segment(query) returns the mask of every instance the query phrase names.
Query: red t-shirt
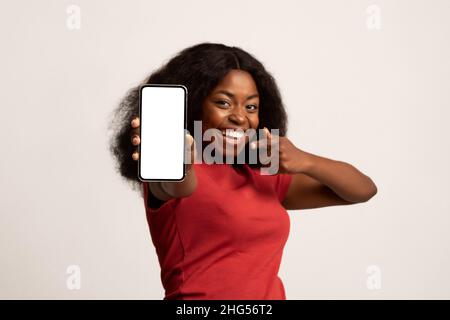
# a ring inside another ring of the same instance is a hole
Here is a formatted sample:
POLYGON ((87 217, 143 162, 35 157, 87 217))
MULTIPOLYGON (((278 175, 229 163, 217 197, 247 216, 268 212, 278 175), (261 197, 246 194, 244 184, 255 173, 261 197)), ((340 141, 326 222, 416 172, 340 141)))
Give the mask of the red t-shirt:
POLYGON ((244 163, 239 170, 228 164, 202 164, 193 164, 197 178, 197 187, 194 193, 187 197, 168 200, 157 209, 149 207, 148 183, 143 183, 145 208, 151 236, 161 268, 161 278, 165 293, 164 300, 173 299, 257 299, 286 300, 283 284, 278 274, 284 246, 288 238, 290 223, 289 215, 280 203, 284 198, 292 178, 290 174, 261 175, 259 168, 252 168, 244 163))

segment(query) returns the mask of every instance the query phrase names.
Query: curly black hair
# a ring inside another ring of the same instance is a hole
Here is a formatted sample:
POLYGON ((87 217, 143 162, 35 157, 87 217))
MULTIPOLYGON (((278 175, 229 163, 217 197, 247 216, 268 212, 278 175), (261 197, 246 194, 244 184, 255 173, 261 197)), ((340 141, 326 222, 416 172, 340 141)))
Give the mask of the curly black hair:
POLYGON ((108 127, 113 133, 110 138, 109 149, 116 161, 116 169, 125 180, 130 183, 132 189, 140 191, 141 196, 143 196, 141 182, 138 178, 138 162, 131 158, 135 148, 131 142, 131 120, 139 116, 139 87, 144 84, 182 84, 188 89, 187 128, 190 133, 194 132, 194 120, 202 120, 202 105, 204 100, 226 75, 233 69, 239 69, 250 73, 257 87, 260 99, 259 120, 259 129, 265 127, 269 129, 279 129, 279 136, 285 136, 287 129, 287 116, 278 87, 273 77, 256 58, 240 48, 227 46, 223 44, 204 42, 184 49, 177 54, 169 61, 155 71, 142 83, 129 90, 116 109, 112 113, 112 120, 108 127))

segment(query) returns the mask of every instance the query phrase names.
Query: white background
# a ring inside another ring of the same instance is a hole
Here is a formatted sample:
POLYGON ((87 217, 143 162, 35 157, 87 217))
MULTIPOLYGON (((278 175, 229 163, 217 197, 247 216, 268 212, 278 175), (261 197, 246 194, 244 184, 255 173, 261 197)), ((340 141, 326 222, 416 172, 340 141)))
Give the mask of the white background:
POLYGON ((276 78, 289 114, 288 138, 300 149, 353 164, 376 182, 379 192, 370 202, 356 205, 290 212, 291 230, 280 271, 288 299, 335 298, 381 299, 402 298, 450 298, 450 208, 449 165, 450 1, 375 1, 205 1, 48 1, 2 1, 0 32, 2 43, 0 66, 1 135, 0 208, 0 298, 63 299, 163 299, 159 264, 152 244, 145 216, 143 199, 125 183, 113 168, 113 160, 107 149, 109 115, 129 88, 136 85, 183 48, 206 41, 238 46, 256 56, 276 78), (66 8, 73 3, 81 8, 81 30, 68 30, 66 8), (68 290, 66 269, 70 264, 81 267, 81 290, 68 290), (378 5, 381 10, 381 30, 370 30, 366 25, 368 5, 378 5), (375 264, 381 269, 381 289, 368 290, 366 268, 375 264))

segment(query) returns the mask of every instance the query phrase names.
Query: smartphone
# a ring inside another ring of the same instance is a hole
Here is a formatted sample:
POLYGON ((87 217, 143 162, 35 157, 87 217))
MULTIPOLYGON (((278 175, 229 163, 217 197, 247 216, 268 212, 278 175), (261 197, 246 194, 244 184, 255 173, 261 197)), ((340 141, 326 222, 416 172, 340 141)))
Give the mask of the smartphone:
POLYGON ((166 84, 148 84, 140 87, 140 104, 139 108, 140 118, 140 136, 138 173, 140 181, 182 181, 185 176, 185 140, 187 97, 188 93, 187 89, 184 85, 166 84))

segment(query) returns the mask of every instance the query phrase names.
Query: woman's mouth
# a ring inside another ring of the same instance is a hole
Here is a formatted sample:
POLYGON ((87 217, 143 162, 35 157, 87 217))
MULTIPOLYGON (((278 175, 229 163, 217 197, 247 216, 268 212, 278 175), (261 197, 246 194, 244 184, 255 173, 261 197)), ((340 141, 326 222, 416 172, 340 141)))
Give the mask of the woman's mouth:
POLYGON ((245 142, 246 135, 245 135, 243 131, 229 130, 226 130, 222 131, 222 136, 227 144, 235 146, 245 142))

